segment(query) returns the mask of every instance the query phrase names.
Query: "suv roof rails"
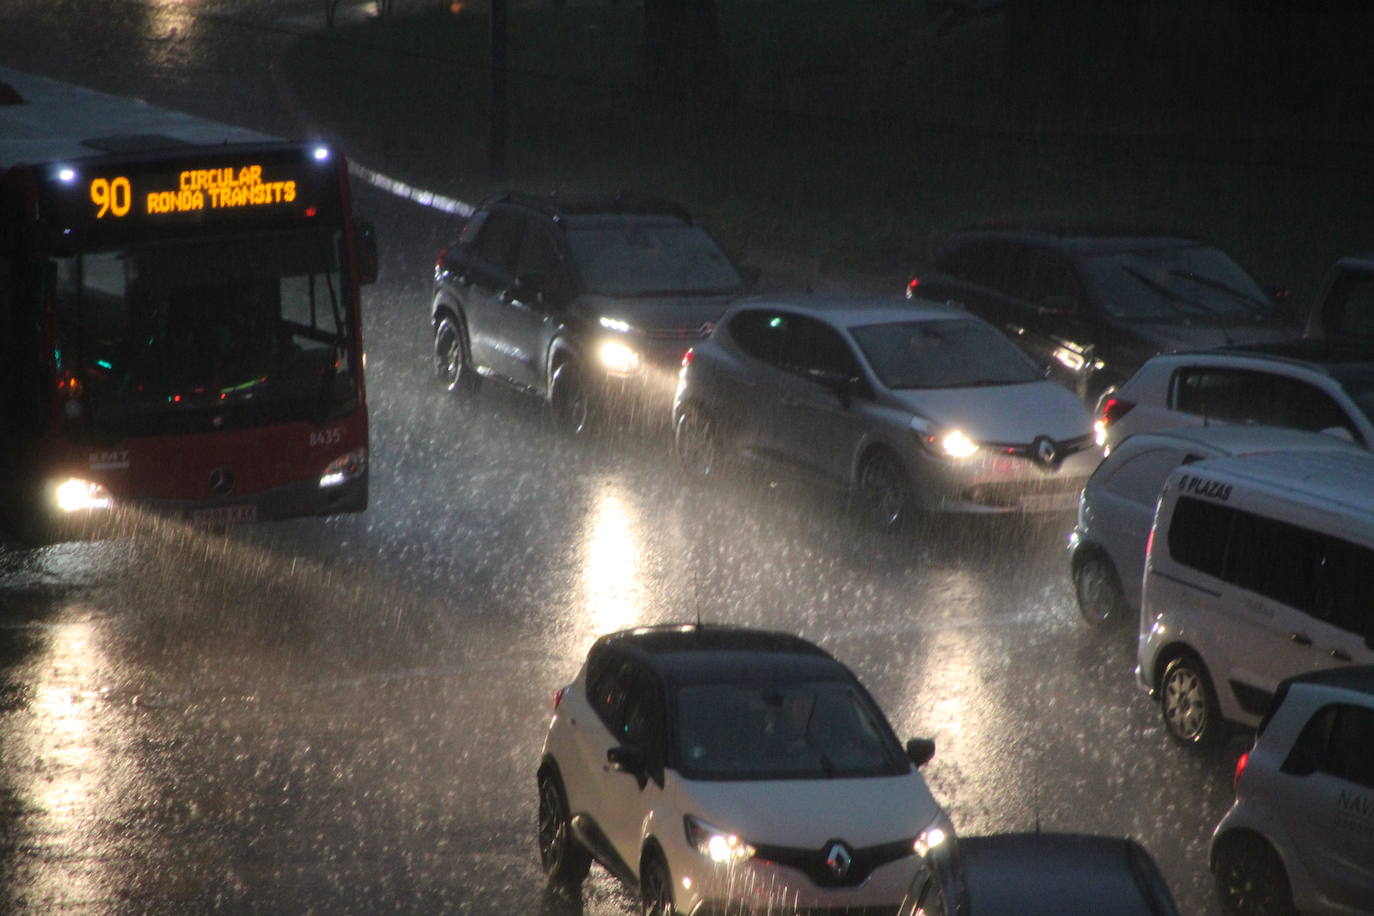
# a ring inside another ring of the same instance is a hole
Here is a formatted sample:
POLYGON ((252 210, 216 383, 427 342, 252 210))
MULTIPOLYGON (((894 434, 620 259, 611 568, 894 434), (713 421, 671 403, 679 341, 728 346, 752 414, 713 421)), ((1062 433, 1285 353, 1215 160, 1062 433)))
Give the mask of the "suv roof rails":
POLYGON ((694 224, 692 216, 684 207, 670 200, 640 191, 623 189, 609 192, 578 192, 566 194, 556 190, 543 195, 510 190, 489 197, 487 203, 506 202, 530 208, 558 220, 570 215, 608 213, 612 214, 667 215, 677 218, 688 224, 694 224))

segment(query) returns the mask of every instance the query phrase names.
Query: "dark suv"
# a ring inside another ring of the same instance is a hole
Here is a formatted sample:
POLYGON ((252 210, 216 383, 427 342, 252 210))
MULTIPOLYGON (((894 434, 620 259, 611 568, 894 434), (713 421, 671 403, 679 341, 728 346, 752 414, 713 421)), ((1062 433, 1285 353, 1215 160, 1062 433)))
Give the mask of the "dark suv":
POLYGON ((939 248, 928 270, 909 281, 908 296, 954 301, 998 327, 1088 403, 1129 377, 1144 360, 1160 352, 1297 337, 1300 328, 1279 310, 1274 297, 1223 251, 1192 238, 1149 230, 1028 224, 991 226, 954 232, 939 248))
POLYGON ((579 197, 503 194, 487 200, 469 217, 457 242, 439 253, 431 308, 436 372, 452 392, 469 393, 483 377, 498 378, 547 398, 561 424, 572 433, 584 432, 601 409, 644 410, 667 421, 670 413, 677 372, 685 350, 706 336, 728 303, 743 292, 746 284, 739 270, 708 233, 680 206, 644 194, 622 193, 579 197))

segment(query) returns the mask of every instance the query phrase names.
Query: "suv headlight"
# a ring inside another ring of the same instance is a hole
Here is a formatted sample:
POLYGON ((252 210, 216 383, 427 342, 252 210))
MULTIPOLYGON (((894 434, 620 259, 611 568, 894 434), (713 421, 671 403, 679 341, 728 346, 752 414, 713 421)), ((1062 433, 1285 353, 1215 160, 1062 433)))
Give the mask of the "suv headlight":
POLYGON ((598 348, 597 353, 600 362, 605 369, 613 374, 624 375, 632 374, 640 368, 641 358, 637 351, 623 342, 611 339, 602 341, 598 348))
POLYGON ((955 459, 966 459, 977 453, 979 445, 959 429, 947 428, 915 416, 911 421, 910 427, 913 434, 927 451, 939 457, 955 459))
POLYGON ((688 842, 704 856, 717 863, 726 864, 744 861, 752 857, 756 850, 753 846, 743 841, 736 835, 720 829, 692 815, 684 815, 684 823, 688 842))

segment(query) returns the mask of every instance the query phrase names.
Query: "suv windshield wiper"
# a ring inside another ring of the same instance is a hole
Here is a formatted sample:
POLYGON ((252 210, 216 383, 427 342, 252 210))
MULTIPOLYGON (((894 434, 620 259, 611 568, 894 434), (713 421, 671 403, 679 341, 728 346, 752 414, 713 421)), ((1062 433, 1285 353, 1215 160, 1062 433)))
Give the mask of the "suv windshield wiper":
POLYGON ((1180 314, 1190 314, 1189 309, 1181 306, 1191 306, 1193 310, 1208 314, 1220 314, 1217 310, 1210 308, 1204 303, 1186 297, 1155 280, 1135 268, 1128 266, 1122 266, 1121 270, 1141 283, 1161 295, 1171 307, 1180 314))
POLYGON ((1205 287, 1229 294, 1239 299, 1250 308, 1254 314, 1267 314, 1270 310, 1268 304, 1252 295, 1234 287, 1220 280, 1177 268, 1168 271, 1169 275, 1191 281, 1205 287))

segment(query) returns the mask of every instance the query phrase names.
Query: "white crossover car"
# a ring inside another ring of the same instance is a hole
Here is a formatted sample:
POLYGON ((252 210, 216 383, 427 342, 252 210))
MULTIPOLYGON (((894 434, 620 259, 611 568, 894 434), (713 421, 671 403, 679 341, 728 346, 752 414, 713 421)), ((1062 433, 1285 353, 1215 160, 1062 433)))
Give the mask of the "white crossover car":
POLYGON ((594 644, 575 680, 559 692, 538 772, 540 855, 550 882, 569 890, 579 887, 594 859, 637 891, 644 916, 775 913, 894 914, 924 857, 948 849, 954 842, 953 826, 917 770, 934 755, 933 741, 914 739, 902 746, 875 702, 848 668, 817 646, 792 635, 731 627, 690 625, 641 628, 603 636, 594 644))

